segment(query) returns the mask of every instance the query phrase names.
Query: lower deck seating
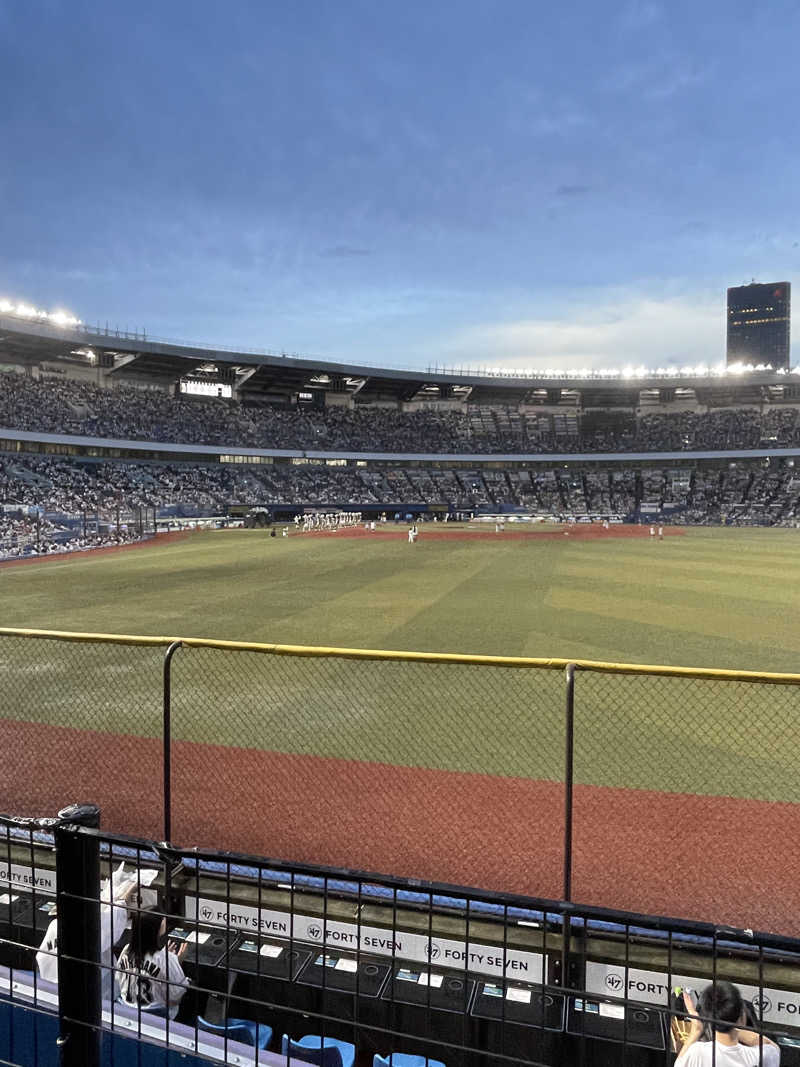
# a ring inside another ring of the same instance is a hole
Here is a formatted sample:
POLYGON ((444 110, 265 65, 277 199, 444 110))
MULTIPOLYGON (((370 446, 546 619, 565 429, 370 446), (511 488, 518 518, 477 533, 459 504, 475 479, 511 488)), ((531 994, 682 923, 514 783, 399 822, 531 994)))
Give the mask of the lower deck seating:
MULTIPOLYGON (((263 1050, 189 1025, 170 1021, 115 1002, 104 1001, 102 1009, 103 1049, 104 1062, 119 1067, 128 1063, 148 1067, 148 1059, 137 1043, 143 1042, 161 1049, 168 1048, 181 1054, 180 1062, 188 1067, 208 1061, 245 1067, 258 1064, 267 1067, 288 1067, 287 1056, 263 1050), (137 1047, 132 1047, 132 1039, 136 1039, 137 1047), (195 1059, 191 1053, 195 1053, 203 1059, 195 1059)), ((39 1048, 39 1057, 29 1062, 45 1067, 50 1062, 40 1054, 46 1040, 52 1039, 53 1067, 59 1062, 55 1039, 58 1033, 58 988, 53 984, 40 979, 28 971, 13 971, 0 966, 0 1022, 0 1057, 16 1063, 17 1048, 24 1049, 29 1044, 39 1048), (15 1040, 14 1060, 6 1052, 3 1043, 7 1040, 15 1040), (18 1008, 13 1017, 5 1018, 4 1014, 18 1008), (32 1006, 39 1010, 29 1011, 32 1006)), ((162 1052, 152 1058, 152 1067, 164 1063, 162 1052)), ((292 1064, 306 1062, 293 1055, 292 1064)))

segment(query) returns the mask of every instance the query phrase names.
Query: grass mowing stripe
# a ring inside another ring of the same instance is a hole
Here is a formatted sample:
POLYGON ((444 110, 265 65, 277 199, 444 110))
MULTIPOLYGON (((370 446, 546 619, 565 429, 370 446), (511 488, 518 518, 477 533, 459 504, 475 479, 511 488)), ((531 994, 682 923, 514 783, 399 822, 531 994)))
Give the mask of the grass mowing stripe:
POLYGON ((703 633, 664 630, 659 624, 656 611, 650 624, 625 619, 601 620, 598 616, 576 611, 561 610, 553 614, 552 626, 546 640, 540 647, 542 656, 558 654, 576 658, 590 658, 621 662, 661 663, 706 668, 710 666, 729 669, 786 670, 788 664, 796 663, 796 657, 779 646, 754 646, 748 641, 737 641, 730 638, 712 638, 703 633), (587 635, 592 633, 601 645, 587 644, 587 635))
MULTIPOLYGON (((721 613, 730 611, 751 615, 757 603, 760 615, 764 618, 774 617, 784 619, 786 606, 796 606, 798 593, 786 580, 786 575, 776 576, 770 584, 762 581, 748 583, 744 574, 739 584, 733 585, 727 577, 710 576, 701 578, 690 577, 692 570, 688 567, 684 574, 666 573, 660 570, 651 576, 647 591, 649 596, 657 595, 659 602, 685 604, 691 599, 687 593, 696 593, 707 603, 711 597, 716 599, 721 613), (742 603, 737 612, 737 601, 742 603)), ((559 567, 559 577, 565 586, 585 590, 587 595, 594 596, 616 592, 642 599, 641 579, 637 577, 628 578, 608 573, 600 573, 589 564, 578 565, 570 564, 559 567)))
MULTIPOLYGON (((445 573, 427 561, 409 560, 409 553, 420 551, 419 547, 403 544, 403 556, 387 557, 386 552, 376 556, 371 567, 369 559, 361 559, 347 589, 340 584, 338 594, 330 593, 325 602, 329 618, 328 639, 334 644, 347 647, 364 638, 364 620, 369 619, 371 640, 380 646, 401 647, 395 639, 397 633, 409 630, 416 631, 416 621, 419 616, 434 611, 438 602, 453 589, 469 581, 480 567, 480 559, 466 551, 454 553, 453 566, 445 573)), ((291 643, 293 633, 305 635, 318 620, 320 605, 315 603, 302 610, 273 620, 273 625, 281 632, 281 641, 291 643)))
POLYGON ((447 641, 446 649, 468 653, 477 651, 521 655, 532 626, 540 626, 544 594, 549 586, 549 570, 535 565, 539 557, 519 551, 518 543, 491 545, 493 551, 476 553, 473 546, 467 546, 464 554, 448 561, 459 577, 432 605, 428 613, 392 633, 393 646, 399 648, 442 647, 443 639, 447 641), (463 566, 462 557, 470 564, 463 566))
MULTIPOLYGON (((703 561, 694 556, 681 560, 658 558, 654 560, 648 559, 647 570, 657 574, 673 574, 679 577, 692 574, 696 577, 714 576, 726 579, 745 577, 754 581, 770 583, 778 580, 788 567, 795 571, 800 571, 800 552, 791 560, 777 560, 769 566, 757 565, 749 565, 746 559, 735 561, 703 561)), ((640 564, 641 557, 618 560, 616 565, 625 564, 640 564)))
MULTIPOLYGON (((548 595, 548 605, 555 611, 572 610, 606 619, 616 619, 643 624, 656 623, 662 630, 684 633, 688 630, 710 637, 731 638, 748 644, 770 646, 775 640, 775 632, 754 630, 751 612, 720 614, 713 603, 695 604, 689 612, 684 602, 667 603, 667 598, 644 599, 640 596, 616 596, 606 591, 594 600, 588 598, 584 589, 557 588, 548 595)), ((781 642, 785 650, 800 651, 800 625, 790 628, 783 626, 781 633, 781 642)))

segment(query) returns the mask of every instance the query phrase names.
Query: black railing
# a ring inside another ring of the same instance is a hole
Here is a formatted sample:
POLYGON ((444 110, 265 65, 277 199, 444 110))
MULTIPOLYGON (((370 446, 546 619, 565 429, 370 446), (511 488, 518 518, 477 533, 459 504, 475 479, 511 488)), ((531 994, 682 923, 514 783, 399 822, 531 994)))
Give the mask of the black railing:
MULTIPOLYGON (((754 932, 578 905, 205 850, 185 850, 94 829, 97 810, 85 806, 61 811, 59 820, 0 820, 0 842, 7 863, 0 879, 0 1006, 6 1025, 0 1028, 0 1063, 73 1066, 166 1063, 164 1049, 218 1063, 254 1064, 257 1050, 239 1040, 249 1033, 268 1045, 257 1061, 280 1067, 284 1034, 296 1040, 310 1034, 352 1045, 359 1065, 371 1063, 374 1055, 404 1052, 461 1067, 670 1064, 690 1029, 685 1002, 673 990, 732 980, 742 994, 750 1033, 741 1038, 762 1045, 762 1063, 770 1064, 771 1040, 780 1043, 784 1066, 799 1063, 800 1030, 791 1026, 800 1008, 800 941, 754 932), (165 946, 142 963, 130 958, 144 912, 152 912, 166 924, 165 946), (47 981, 48 959, 57 956, 57 984, 47 981), (51 902, 55 902, 57 943, 54 947, 51 902), (171 1006, 161 1016, 154 1009, 164 1001, 171 1006), (143 1041, 132 1057, 129 1041, 143 1041)), ((716 1019, 706 1011, 702 1023, 730 1025, 729 1013, 716 1019)))

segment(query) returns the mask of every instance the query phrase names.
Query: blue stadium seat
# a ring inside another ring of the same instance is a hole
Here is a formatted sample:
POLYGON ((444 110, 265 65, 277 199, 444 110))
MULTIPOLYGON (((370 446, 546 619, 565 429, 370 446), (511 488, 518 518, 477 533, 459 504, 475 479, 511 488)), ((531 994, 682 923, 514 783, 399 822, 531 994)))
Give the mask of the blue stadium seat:
POLYGON ((320 1067, 353 1067, 355 1058, 355 1048, 353 1044, 330 1037, 323 1038, 317 1035, 306 1035, 297 1040, 293 1040, 283 1034, 281 1050, 284 1056, 296 1057, 308 1063, 316 1064, 320 1067))
POLYGON ((228 1018, 226 1024, 215 1024, 207 1021, 202 1016, 197 1015, 197 1024, 200 1029, 222 1036, 226 1036, 230 1039, 262 1049, 266 1049, 272 1037, 272 1029, 268 1025, 242 1019, 228 1018))
POLYGON ((440 1061, 419 1055, 415 1055, 400 1053, 391 1053, 385 1057, 375 1053, 373 1060, 373 1067, 445 1067, 445 1065, 440 1061))

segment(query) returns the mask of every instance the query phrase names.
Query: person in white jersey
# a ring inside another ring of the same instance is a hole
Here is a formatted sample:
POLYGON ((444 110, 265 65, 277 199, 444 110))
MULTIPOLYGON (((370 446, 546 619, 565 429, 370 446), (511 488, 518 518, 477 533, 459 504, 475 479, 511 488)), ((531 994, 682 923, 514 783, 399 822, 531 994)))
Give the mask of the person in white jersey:
POLYGON ((183 971, 180 961, 187 948, 185 940, 179 947, 165 942, 166 919, 155 910, 146 909, 135 913, 132 921, 130 939, 119 955, 116 974, 120 992, 120 1000, 127 1005, 174 1020, 189 981, 183 971))
MULTIPOLYGON (((113 946, 120 940, 127 924, 128 916, 127 904, 137 889, 136 882, 131 882, 112 900, 100 904, 100 948, 102 968, 101 977, 101 997, 106 1000, 113 1000, 113 946)), ((36 964, 39 975, 43 980, 56 984, 58 980, 58 918, 54 916, 49 924, 43 940, 36 954, 36 964)))
POLYGON ((696 1008, 689 993, 684 992, 684 1003, 692 1021, 690 1033, 675 1062, 675 1067, 780 1067, 780 1049, 772 1040, 745 1028, 745 1008, 739 988, 727 981, 718 981, 703 990, 696 1008), (703 1040, 704 1025, 699 1016, 714 1020, 712 1040, 703 1040))

